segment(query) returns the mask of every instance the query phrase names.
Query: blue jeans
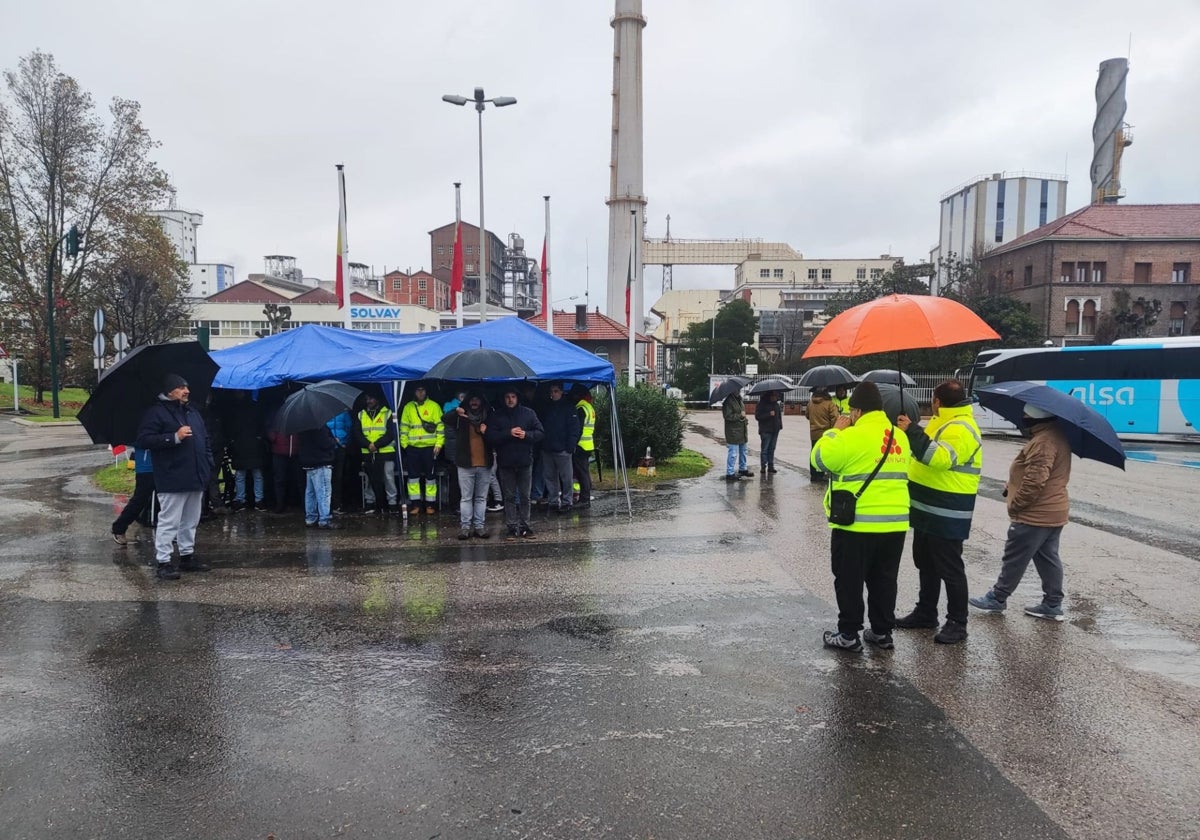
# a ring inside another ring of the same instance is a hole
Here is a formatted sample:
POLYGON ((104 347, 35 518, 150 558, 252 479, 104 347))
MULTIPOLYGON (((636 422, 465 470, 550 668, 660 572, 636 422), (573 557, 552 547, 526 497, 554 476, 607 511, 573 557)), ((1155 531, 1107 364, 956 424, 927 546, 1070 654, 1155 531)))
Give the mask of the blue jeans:
POLYGON ((736 454, 738 467, 737 471, 745 471, 747 468, 747 446, 744 442, 740 444, 727 444, 727 455, 726 470, 728 475, 734 475, 735 471, 734 467, 736 454))
POLYGON ((248 470, 237 470, 235 478, 235 502, 246 503, 246 475, 248 471, 252 476, 253 486, 253 501, 260 504, 263 500, 264 487, 263 478, 263 470, 259 468, 248 470))
POLYGON ((470 528, 483 529, 486 510, 486 502, 489 485, 493 477, 490 467, 472 467, 466 468, 458 467, 457 472, 461 495, 460 504, 460 526, 464 529, 470 528))
POLYGON ((305 520, 306 524, 328 525, 331 520, 331 489, 332 465, 304 469, 306 478, 305 501, 305 520))
POLYGON ((774 455, 779 433, 778 431, 760 434, 760 463, 763 468, 774 468, 774 455))

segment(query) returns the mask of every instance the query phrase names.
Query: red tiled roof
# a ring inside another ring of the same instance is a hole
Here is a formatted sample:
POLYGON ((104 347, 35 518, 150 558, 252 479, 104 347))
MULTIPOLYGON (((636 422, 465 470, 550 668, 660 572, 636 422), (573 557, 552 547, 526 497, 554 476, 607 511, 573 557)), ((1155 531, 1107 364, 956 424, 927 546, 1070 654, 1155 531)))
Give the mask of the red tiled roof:
MULTIPOLYGON (((587 312, 587 331, 580 331, 575 328, 576 316, 575 312, 555 312, 554 314, 554 334, 565 340, 607 340, 620 339, 628 341, 628 332, 625 325, 596 311, 587 312)), ((534 326, 545 329, 546 321, 544 315, 539 314, 527 320, 534 326)), ((638 332, 634 340, 640 343, 650 343, 652 339, 638 332)))
POLYGON ((337 298, 335 294, 323 288, 318 287, 311 290, 292 299, 292 303, 305 303, 320 304, 337 303, 337 298))
POLYGON ((1025 234, 989 252, 988 256, 1009 251, 1041 240, 1053 238, 1105 239, 1153 239, 1160 240, 1200 238, 1200 204, 1162 204, 1154 205, 1109 204, 1086 206, 1025 234))
POLYGON ((206 298, 207 302, 228 303, 286 303, 290 301, 288 297, 253 281, 244 280, 206 298))

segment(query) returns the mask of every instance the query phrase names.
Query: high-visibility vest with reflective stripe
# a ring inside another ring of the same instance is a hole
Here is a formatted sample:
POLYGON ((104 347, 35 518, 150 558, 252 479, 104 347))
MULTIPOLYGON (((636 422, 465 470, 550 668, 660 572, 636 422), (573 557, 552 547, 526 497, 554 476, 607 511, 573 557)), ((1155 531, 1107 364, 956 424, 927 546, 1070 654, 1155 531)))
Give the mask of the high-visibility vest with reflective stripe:
POLYGON ((982 456, 982 438, 973 416, 973 407, 941 408, 924 429, 930 441, 925 453, 911 458, 909 470, 911 506, 910 523, 915 530, 949 539, 964 540, 968 538, 981 474, 982 456))
POLYGON ((578 445, 579 448, 585 451, 593 451, 595 447, 594 440, 594 434, 596 418, 596 413, 593 405, 587 399, 581 399, 576 405, 576 409, 582 409, 584 413, 584 417, 582 425, 582 433, 578 445))
POLYGON ((444 443, 444 425, 442 421, 443 413, 439 405, 428 399, 419 405, 414 401, 407 403, 402 410, 400 426, 400 442, 402 447, 414 447, 418 448, 441 447, 444 443), (434 423, 436 427, 435 432, 427 432, 424 427, 424 422, 434 423))
MULTIPOLYGON (((386 407, 381 407, 376 415, 372 418, 365 409, 359 413, 359 421, 364 437, 372 443, 380 439, 385 434, 392 415, 391 411, 386 407)), ((396 451, 394 443, 390 443, 376 451, 382 453, 392 453, 396 451)), ((365 454, 370 450, 362 447, 361 452, 365 454)))
POLYGON ((857 501, 855 522, 847 527, 829 523, 834 528, 858 532, 884 533, 908 530, 910 501, 908 488, 909 444, 903 432, 895 429, 890 451, 885 453, 891 423, 882 411, 864 413, 853 426, 842 430, 830 429, 814 444, 810 461, 816 469, 833 475, 824 502, 827 516, 830 508, 830 493, 833 489, 859 492, 881 459, 886 457, 880 470, 857 501))
POLYGON ((850 409, 849 402, 849 397, 837 398, 836 396, 831 398, 832 402, 836 405, 840 414, 849 414, 850 409))

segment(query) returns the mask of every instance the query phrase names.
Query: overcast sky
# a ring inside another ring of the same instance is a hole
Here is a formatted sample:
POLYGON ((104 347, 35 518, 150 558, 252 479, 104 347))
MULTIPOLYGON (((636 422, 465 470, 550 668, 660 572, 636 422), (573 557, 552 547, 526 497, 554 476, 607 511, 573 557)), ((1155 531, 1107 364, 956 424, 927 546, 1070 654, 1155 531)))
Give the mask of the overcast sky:
MULTIPOLYGON (((484 113, 486 222, 500 236, 520 231, 532 256, 541 256, 544 193, 552 196, 553 295, 563 309, 590 284, 592 305, 604 306, 613 42, 611 0, 313 2, 120 0, 25 3, 3 0, 0 52, 5 70, 35 48, 47 51, 102 104, 115 95, 137 100, 183 208, 201 210, 200 260, 235 264, 238 278, 262 270, 263 254, 294 254, 308 276, 333 275, 337 209, 335 163, 347 166, 351 259, 382 269, 429 267, 428 230, 453 220, 453 181, 463 181, 464 219, 478 220, 476 120, 473 110, 442 103, 443 93, 513 95, 518 105, 484 113)), ((787 242, 808 257, 926 256, 937 238, 938 196, 975 175, 1004 170, 1067 173, 1069 210, 1087 203, 1096 67, 1105 58, 1130 56, 1127 118, 1136 132, 1121 175, 1130 202, 1200 202, 1200 6, 1198 0, 969 3, 802 0, 644 0, 645 183, 651 236, 662 236, 668 212, 678 238, 754 237, 787 242)), ((676 288, 731 286, 732 269, 675 269, 676 288)), ((646 305, 659 297, 661 270, 646 269, 646 305)))

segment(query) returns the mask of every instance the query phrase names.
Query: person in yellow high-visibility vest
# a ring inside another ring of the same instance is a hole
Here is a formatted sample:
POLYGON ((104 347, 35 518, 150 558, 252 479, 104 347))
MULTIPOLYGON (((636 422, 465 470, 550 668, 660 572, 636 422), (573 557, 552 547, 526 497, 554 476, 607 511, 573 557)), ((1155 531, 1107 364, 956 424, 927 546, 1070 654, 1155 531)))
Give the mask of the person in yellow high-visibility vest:
POLYGON ((374 393, 367 393, 365 409, 356 415, 353 435, 359 445, 363 463, 374 498, 373 508, 364 498, 364 510, 372 511, 381 516, 386 515, 390 508, 400 509, 395 478, 396 434, 392 421, 392 412, 374 393))
POLYGON ((862 635, 867 642, 883 649, 892 649, 898 571, 908 527, 910 503, 908 473, 910 459, 907 436, 894 426, 885 414, 879 388, 872 382, 857 385, 850 399, 850 413, 839 417, 833 428, 825 432, 812 449, 811 462, 815 468, 832 476, 825 498, 825 512, 831 520, 831 555, 839 613, 837 630, 823 633, 825 646, 857 652, 863 648, 859 636, 864 620, 863 587, 867 589, 869 626, 862 635), (850 522, 832 513, 835 497, 842 502, 846 493, 858 495, 850 522))
POLYGON ((410 506, 414 509, 419 509, 422 501, 422 480, 425 486, 424 491, 425 513, 431 515, 436 513, 438 490, 435 468, 436 459, 444 444, 444 432, 443 413, 440 405, 427 398, 427 389, 423 382, 414 386, 414 399, 406 404, 401 412, 400 425, 400 444, 404 454, 404 461, 407 474, 407 489, 410 506))
POLYGON ((849 397, 847 394, 847 389, 845 385, 836 387, 832 401, 837 408, 840 414, 844 415, 848 415, 850 411, 849 397))
POLYGON ((570 397, 576 400, 575 407, 580 421, 581 435, 572 457, 574 478, 573 485, 574 505, 585 507, 590 505, 592 497, 592 487, 589 464, 595 448, 594 436, 596 421, 596 413, 589 390, 581 384, 576 384, 571 388, 570 397))

